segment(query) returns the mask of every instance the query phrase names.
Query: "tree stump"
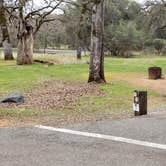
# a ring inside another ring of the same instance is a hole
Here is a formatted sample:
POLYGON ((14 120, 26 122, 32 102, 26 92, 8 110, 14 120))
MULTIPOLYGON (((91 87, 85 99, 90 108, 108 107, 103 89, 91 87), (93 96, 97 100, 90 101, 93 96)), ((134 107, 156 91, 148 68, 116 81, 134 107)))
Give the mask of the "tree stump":
POLYGON ((153 79, 154 80, 163 78, 162 77, 162 69, 159 67, 151 67, 148 69, 149 75, 149 79, 153 79))

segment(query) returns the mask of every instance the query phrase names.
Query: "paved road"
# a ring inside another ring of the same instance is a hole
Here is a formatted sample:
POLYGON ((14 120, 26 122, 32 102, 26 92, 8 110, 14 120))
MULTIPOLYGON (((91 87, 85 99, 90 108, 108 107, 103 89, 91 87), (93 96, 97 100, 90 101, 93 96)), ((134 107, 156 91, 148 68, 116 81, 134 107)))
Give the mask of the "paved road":
MULTIPOLYGON (((68 56, 75 55, 76 55, 76 50, 59 50, 47 49, 46 48, 45 53, 43 49, 39 49, 41 50, 37 50, 33 52, 38 53, 38 54, 34 54, 34 56, 37 56, 39 54, 40 56, 46 54, 47 56, 47 54, 60 56, 65 55, 65 56, 70 55, 68 56)), ((3 52, 1 50, 0 53, 0 57, 3 56, 3 52)), ((13 52, 14 56, 17 56, 17 53, 15 52, 13 52)), ((12 50, 16 50, 18 49, 14 49, 12 50)))
POLYGON ((76 50, 58 50, 50 49, 46 49, 45 51, 42 49, 36 50, 37 53, 44 53, 45 52, 47 54, 60 55, 75 55, 76 54, 76 50))
MULTIPOLYGON (((20 128, 14 128, 0 129, 0 166, 166 166, 166 150, 159 149, 127 143, 113 141, 100 138, 92 138, 84 136, 74 135, 68 133, 64 133, 31 127, 24 127, 20 128)), ((166 116, 164 114, 157 116, 143 117, 117 121, 85 123, 65 127, 65 128, 79 131, 109 135, 156 143, 161 144, 166 144, 166 116)))

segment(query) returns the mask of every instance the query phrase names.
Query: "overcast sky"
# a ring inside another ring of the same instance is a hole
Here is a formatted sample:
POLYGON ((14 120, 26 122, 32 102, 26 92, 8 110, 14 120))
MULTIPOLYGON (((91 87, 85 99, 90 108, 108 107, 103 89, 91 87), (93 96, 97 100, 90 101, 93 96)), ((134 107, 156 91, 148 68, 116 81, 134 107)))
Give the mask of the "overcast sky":
MULTIPOLYGON (((142 3, 146 1, 144 0, 134 0, 136 1, 140 3, 142 3)), ((36 0, 36 2, 41 2, 43 0, 36 0)))
MULTIPOLYGON (((44 4, 44 0, 35 0, 35 4, 40 8, 39 6, 44 5, 43 2, 44 4)), ((143 3, 147 0, 133 0, 131 1, 135 1, 139 3, 143 3)), ((59 14, 59 10, 57 10, 58 12, 59 14)), ((60 11, 60 13, 61 13, 61 12, 60 11)))
POLYGON ((142 3, 146 0, 134 0, 140 3, 142 3))

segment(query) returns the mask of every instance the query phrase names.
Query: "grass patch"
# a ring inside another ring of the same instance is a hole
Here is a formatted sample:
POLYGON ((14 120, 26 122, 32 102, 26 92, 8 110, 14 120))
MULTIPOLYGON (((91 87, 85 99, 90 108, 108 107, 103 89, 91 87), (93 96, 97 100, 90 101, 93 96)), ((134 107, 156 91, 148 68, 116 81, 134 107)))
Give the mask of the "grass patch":
MULTIPOLYGON (((130 85, 123 81, 111 81, 113 82, 105 85, 101 85, 99 88, 104 92, 105 92, 105 95, 103 96, 98 97, 94 96, 80 99, 78 103, 79 109, 81 109, 86 112, 87 110, 87 112, 104 113, 102 114, 108 113, 106 114, 112 113, 110 114, 115 113, 130 112, 132 111, 133 97, 133 92, 138 89, 141 90, 146 90, 145 88, 133 86, 128 86, 130 85)), ((158 92, 154 91, 148 91, 148 96, 150 96, 149 100, 148 101, 149 108, 161 107, 159 106, 164 105, 165 101, 161 99, 161 95, 158 92)))
MULTIPOLYGON (((164 73, 166 73, 166 58, 154 58, 150 59, 146 58, 142 59, 136 58, 122 59, 124 58, 111 58, 105 57, 105 73, 108 84, 104 85, 99 85, 98 88, 103 91, 106 95, 99 96, 82 97, 78 100, 74 109, 72 110, 47 110, 49 111, 39 110, 16 109, 8 110, 0 110, 0 117, 6 117, 10 116, 14 117, 25 116, 36 116, 55 115, 64 114, 64 115, 82 112, 88 114, 109 114, 125 112, 132 112, 133 92, 136 89, 145 89, 138 86, 130 86, 127 82, 119 80, 115 80, 113 76, 119 73, 125 73, 123 74, 133 73, 147 75, 147 71, 148 67, 153 66, 157 66, 162 67, 164 73)), ((0 94, 6 94, 10 92, 17 91, 25 92, 29 89, 33 88, 46 80, 60 80, 68 82, 87 82, 89 66, 85 61, 89 58, 86 57, 81 61, 74 60, 72 56, 67 58, 72 58, 68 63, 65 56, 65 64, 63 59, 61 62, 59 56, 52 56, 50 57, 42 57, 44 59, 49 60, 53 60, 58 63, 52 66, 46 67, 41 64, 37 64, 21 66, 17 66, 15 61, 5 61, 2 59, 0 59, 0 94)), ((155 91, 149 91, 149 105, 151 108, 161 106, 165 106, 165 101, 159 92, 155 91)), ((41 59, 41 57, 36 58, 41 59)))

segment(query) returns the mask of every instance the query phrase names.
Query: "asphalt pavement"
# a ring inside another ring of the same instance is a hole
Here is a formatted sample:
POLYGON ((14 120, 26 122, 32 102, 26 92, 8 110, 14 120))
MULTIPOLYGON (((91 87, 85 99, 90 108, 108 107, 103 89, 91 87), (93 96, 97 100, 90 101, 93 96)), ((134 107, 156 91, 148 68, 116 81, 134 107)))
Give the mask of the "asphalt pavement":
POLYGON ((50 129, 38 128, 37 126, 14 128, 0 128, 0 166, 166 166, 166 149, 145 146, 140 144, 136 145, 131 142, 125 143, 127 142, 113 140, 105 139, 103 138, 111 136, 118 138, 130 139, 132 140, 146 142, 149 146, 152 143, 166 147, 166 114, 160 114, 162 115, 145 116, 136 118, 114 121, 89 122, 67 126, 63 126, 65 132, 60 132, 55 128, 50 129), (101 134, 96 138, 94 133, 101 134), (74 131, 73 134, 67 131, 74 131), (78 132, 78 134, 74 134, 74 132, 78 132))

